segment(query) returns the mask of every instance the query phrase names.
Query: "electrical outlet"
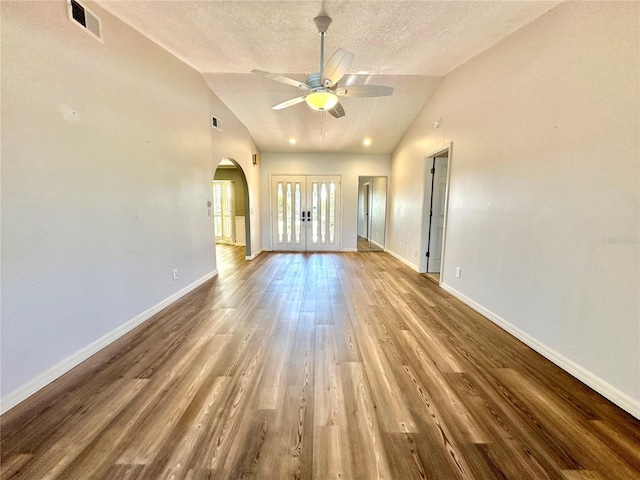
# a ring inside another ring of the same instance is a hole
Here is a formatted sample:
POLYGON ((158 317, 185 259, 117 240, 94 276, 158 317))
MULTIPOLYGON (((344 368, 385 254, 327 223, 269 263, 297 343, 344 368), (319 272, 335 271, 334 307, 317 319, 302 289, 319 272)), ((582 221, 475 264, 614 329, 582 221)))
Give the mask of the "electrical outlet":
POLYGON ((456 267, 455 273, 456 277, 460 278, 459 277, 461 276, 461 269, 460 267, 456 267))
POLYGON ((415 248, 413 254, 414 258, 417 258, 418 254, 418 250, 416 249, 415 248))
POLYGON ((173 277, 173 280, 177 280, 178 278, 178 269, 176 268, 174 268, 172 273, 173 277))

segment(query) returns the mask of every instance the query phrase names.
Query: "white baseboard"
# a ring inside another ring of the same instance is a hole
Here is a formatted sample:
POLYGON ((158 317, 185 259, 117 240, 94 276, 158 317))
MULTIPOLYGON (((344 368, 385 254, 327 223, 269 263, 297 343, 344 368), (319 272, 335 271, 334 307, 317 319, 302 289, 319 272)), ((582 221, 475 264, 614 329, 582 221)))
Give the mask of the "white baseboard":
POLYGON ((389 254, 403 263, 411 268, 415 271, 419 273, 419 268, 416 266, 412 264, 407 260, 398 254, 392 251, 393 250, 386 249, 385 252, 389 254))
POLYGON ((530 336, 498 315, 485 308, 447 284, 441 283, 440 287, 454 296, 530 347, 537 352, 614 403, 635 417, 640 419, 640 401, 634 399, 583 367, 530 336))
POLYGON ((258 251, 254 253, 250 256, 246 256, 245 259, 249 261, 255 259, 259 254, 263 252, 263 249, 259 249, 258 251))
POLYGON ((340 249, 340 252, 356 252, 358 251, 357 248, 344 248, 340 249))
POLYGON ((371 243, 372 243, 377 247, 381 249, 382 251, 386 251, 385 247, 377 242, 372 240, 371 239, 371 243))
POLYGON ((113 330, 37 376, 0 399, 0 413, 3 414, 41 389, 107 346, 115 341, 159 312, 218 274, 216 269, 177 292, 113 330))

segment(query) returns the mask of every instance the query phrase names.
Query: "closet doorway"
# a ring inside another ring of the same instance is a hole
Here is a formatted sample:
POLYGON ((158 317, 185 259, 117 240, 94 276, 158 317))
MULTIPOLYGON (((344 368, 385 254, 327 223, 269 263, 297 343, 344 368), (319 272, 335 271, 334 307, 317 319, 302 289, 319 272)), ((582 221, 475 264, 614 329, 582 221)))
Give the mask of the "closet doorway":
POLYGON ((358 205, 357 226, 358 240, 357 247, 358 251, 384 251, 385 247, 386 216, 387 194, 387 177, 383 176, 359 176, 358 187, 358 205))
POLYGON ((426 264, 423 270, 428 277, 440 283, 444 260, 446 224, 447 206, 449 179, 450 148, 446 148, 427 157, 428 172, 427 181, 430 186, 430 192, 426 200, 427 214, 426 237, 425 241, 426 249, 426 264))

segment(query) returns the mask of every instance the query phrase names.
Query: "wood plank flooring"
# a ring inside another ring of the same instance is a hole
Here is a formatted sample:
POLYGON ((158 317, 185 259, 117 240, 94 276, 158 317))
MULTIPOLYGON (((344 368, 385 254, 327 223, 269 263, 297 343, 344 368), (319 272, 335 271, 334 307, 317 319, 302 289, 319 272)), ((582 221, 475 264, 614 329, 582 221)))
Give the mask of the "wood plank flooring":
POLYGON ((364 237, 358 235, 357 242, 357 251, 362 252, 371 252, 375 251, 380 252, 384 249, 373 242, 368 240, 364 237))
POLYGON ((219 275, 1 417, 0 478, 5 479, 185 479, 190 480, 251 478, 268 479, 475 479, 640 480, 640 422, 627 414, 404 265, 385 253, 311 254, 263 253, 251 262, 244 261, 244 247, 218 246, 219 275))

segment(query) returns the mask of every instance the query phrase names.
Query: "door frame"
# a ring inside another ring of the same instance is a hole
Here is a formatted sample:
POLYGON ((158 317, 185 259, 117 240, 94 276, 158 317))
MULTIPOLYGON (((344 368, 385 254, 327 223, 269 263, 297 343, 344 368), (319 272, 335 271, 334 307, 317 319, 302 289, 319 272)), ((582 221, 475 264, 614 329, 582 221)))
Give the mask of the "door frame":
POLYGON ((288 172, 286 173, 269 173, 268 176, 269 202, 269 251, 274 251, 274 230, 273 228, 275 212, 273 210, 274 197, 275 193, 273 190, 273 177, 286 176, 323 177, 331 176, 338 177, 340 186, 339 193, 339 209, 337 213, 340 216, 336 223, 339 227, 339 238, 337 238, 337 248, 336 252, 342 252, 343 228, 343 207, 344 187, 342 179, 343 175, 336 173, 296 173, 288 172))
MULTIPOLYGON (((445 190, 443 231, 440 274, 440 284, 444 283, 444 276, 445 272, 447 233, 450 188, 452 165, 452 160, 453 142, 449 142, 449 144, 435 149, 424 156, 426 167, 425 185, 431 185, 431 169, 432 159, 443 153, 448 151, 447 173, 445 190)), ((422 232, 422 257, 420 263, 420 273, 426 273, 427 269, 427 260, 426 253, 429 248, 429 228, 430 220, 429 215, 432 191, 432 187, 424 188, 422 232)))
POLYGON ((370 214, 371 208, 371 183, 366 181, 363 185, 365 192, 365 200, 363 203, 365 207, 366 232, 366 237, 367 241, 371 242, 371 218, 370 214))

